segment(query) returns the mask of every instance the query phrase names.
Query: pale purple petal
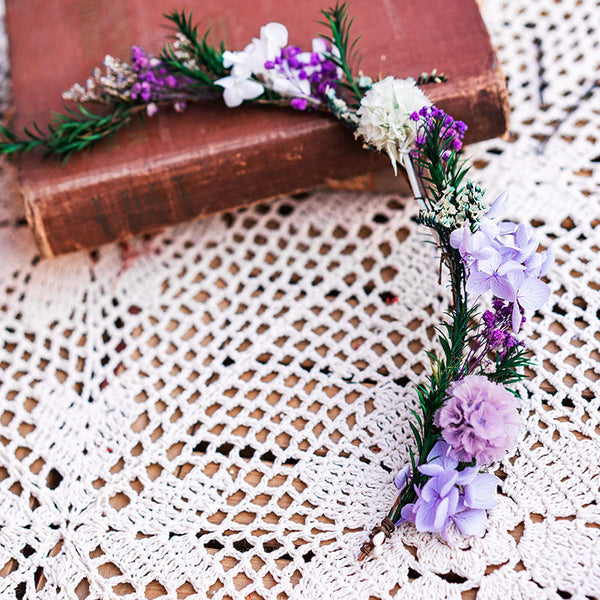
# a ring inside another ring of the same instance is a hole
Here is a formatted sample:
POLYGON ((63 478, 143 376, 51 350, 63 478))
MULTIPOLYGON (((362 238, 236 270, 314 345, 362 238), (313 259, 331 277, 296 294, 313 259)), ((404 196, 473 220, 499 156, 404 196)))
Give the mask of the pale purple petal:
POLYGON ((472 269, 467 279, 466 289, 467 293, 478 296, 480 296, 490 290, 491 282, 493 278, 489 273, 482 272, 475 269, 472 269))
POLYGON ((465 506, 475 509, 489 509, 494 508, 497 504, 494 498, 495 493, 500 481, 495 475, 487 473, 480 473, 474 480, 465 486, 464 493, 464 502, 465 506))
POLYGON ((404 490, 408 482, 410 475, 410 465, 406 465, 398 474, 394 479, 394 483, 398 489, 400 491, 404 490))
MULTIPOLYGON (((453 248, 458 249, 464 246, 464 239, 466 228, 462 227, 464 228, 453 230, 450 236, 450 244, 453 248)), ((461 254, 462 256, 462 251, 461 254)))
MULTIPOLYGON (((416 529, 421 532, 432 532, 440 530, 436 525, 436 521, 438 513, 438 502, 421 503, 416 510, 414 522, 416 529)), ((446 504, 448 504, 448 500, 445 500, 446 504)))
POLYGON ((438 476, 444 472, 444 469, 442 465, 437 463, 428 463, 419 466, 418 469, 421 473, 430 477, 438 476))
POLYGON ((527 260, 537 249, 538 243, 534 235, 533 228, 529 225, 520 224, 517 228, 514 235, 515 243, 516 247, 520 250, 521 261, 527 260))
POLYGON ((447 496, 449 501, 448 508, 448 515, 450 516, 454 515, 457 511, 458 504, 460 495, 459 494, 459 490, 455 485, 450 491, 447 496))
POLYGON ((520 330, 522 319, 522 313, 517 301, 513 302, 511 322, 513 331, 515 334, 520 330))
POLYGON ((549 286, 540 280, 531 277, 526 279, 520 287, 517 293, 518 301, 525 310, 533 311, 539 309, 547 300, 550 294, 550 290, 549 286))
POLYGON ((481 537, 485 533, 485 529, 487 518, 485 510, 479 509, 468 509, 452 516, 452 519, 463 535, 481 537))
POLYGON ((544 258, 538 276, 541 277, 547 274, 553 265, 555 259, 554 255, 554 251, 552 247, 549 247, 543 254, 544 258))
POLYGON ((453 470, 457 468, 459 462, 450 456, 451 447, 445 440, 439 440, 433 447, 427 457, 428 464, 434 464, 441 465, 443 470, 453 470))
POLYGON ((488 210, 485 215, 486 218, 492 219, 497 218, 505 212, 508 200, 509 194, 508 189, 499 195, 490 206, 488 210))
POLYGON ((465 485, 471 483, 479 473, 479 467, 467 467, 460 472, 456 482, 457 485, 465 485))
POLYGON ((423 492, 428 485, 431 485, 433 490, 442 498, 448 495, 450 491, 454 486, 458 477, 458 472, 454 470, 448 470, 437 477, 430 479, 424 487, 423 492))
POLYGON ((515 292, 513 287, 507 278, 499 276, 500 277, 494 277, 490 282, 490 287, 492 294, 498 298, 505 300, 509 300, 514 298, 515 292))
POLYGON ((500 223, 499 222, 498 227, 499 233, 502 235, 510 234, 514 233, 517 227, 517 224, 511 221, 504 221, 500 223))
POLYGON ((401 511, 401 517, 405 520, 414 524, 416 516, 415 503, 411 503, 404 506, 401 511))

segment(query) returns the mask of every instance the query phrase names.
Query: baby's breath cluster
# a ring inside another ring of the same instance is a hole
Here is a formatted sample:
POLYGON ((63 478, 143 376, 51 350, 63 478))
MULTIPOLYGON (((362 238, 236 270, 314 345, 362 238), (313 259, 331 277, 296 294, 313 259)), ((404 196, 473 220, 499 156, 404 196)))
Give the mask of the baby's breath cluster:
POLYGON ((85 87, 77 82, 68 90, 63 93, 62 99, 79 103, 94 102, 109 103, 129 100, 132 87, 137 79, 137 74, 131 65, 107 54, 103 62, 104 71, 97 66, 93 71, 92 77, 87 79, 85 87))
POLYGON ((458 229, 467 223, 470 227, 477 227, 480 219, 486 212, 489 206, 485 198, 484 190, 477 184, 469 180, 463 188, 457 191, 455 187, 448 183, 443 187, 441 195, 431 207, 420 212, 419 219, 422 223, 434 222, 441 226, 450 230, 458 229))

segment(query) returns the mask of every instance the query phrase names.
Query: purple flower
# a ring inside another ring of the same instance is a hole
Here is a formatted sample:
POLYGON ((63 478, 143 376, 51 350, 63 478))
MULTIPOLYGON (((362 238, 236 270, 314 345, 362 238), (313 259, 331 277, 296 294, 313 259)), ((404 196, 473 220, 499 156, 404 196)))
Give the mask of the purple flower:
MULTIPOLYGON (((417 112, 411 112, 410 119, 414 121, 422 121, 421 129, 428 131, 433 131, 436 126, 440 125, 439 134, 440 141, 447 149, 442 153, 441 160, 447 160, 451 155, 450 149, 457 151, 461 150, 464 136, 467 130, 467 126, 464 122, 454 120, 454 118, 435 106, 424 106, 417 112)), ((415 149, 416 154, 421 150, 425 143, 425 137, 422 137, 422 142, 417 141, 415 149)))
POLYGON ((298 46, 290 46, 282 48, 274 58, 268 60, 264 63, 266 86, 282 95, 294 98, 291 103, 292 107, 301 110, 305 110, 309 104, 316 105, 326 102, 326 92, 328 88, 337 88, 341 73, 338 68, 327 56, 334 51, 325 40, 317 39, 313 41, 312 52, 302 52, 298 46))
MULTIPOLYGON (((505 356, 509 349, 519 345, 523 345, 523 342, 517 341, 509 331, 512 325, 515 309, 514 303, 506 302, 497 297, 492 301, 493 311, 485 311, 481 318, 483 322, 472 342, 467 360, 468 369, 471 373, 476 366, 487 360, 487 356, 491 351, 495 351, 497 356, 500 360, 505 356)), ((517 314, 520 315, 520 310, 517 304, 517 314)), ((525 318, 521 314, 521 325, 525 318)))
POLYGON ((394 480, 394 483, 400 492, 402 492, 408 483, 411 477, 410 470, 410 465, 406 465, 397 475, 394 480))
MULTIPOLYGON (((131 46, 131 60, 133 69, 137 74, 137 80, 130 88, 130 99, 152 104, 159 101, 170 101, 177 103, 178 99, 173 90, 189 85, 192 81, 185 77, 171 73, 160 59, 148 55, 141 47, 131 46)), ((147 111, 150 116, 154 110, 151 106, 147 111)))
POLYGON ((451 448, 445 441, 438 441, 427 458, 427 463, 419 467, 420 472, 430 477, 421 490, 415 486, 417 501, 402 508, 402 519, 414 523, 418 531, 440 533, 445 539, 450 525, 454 523, 464 535, 482 536, 485 530, 486 518, 486 510, 497 506, 493 496, 499 481, 494 475, 478 473, 477 467, 468 467, 460 471, 458 469, 458 461, 451 456, 451 448))
POLYGON ((522 324, 525 312, 531 312, 541 308, 550 295, 550 287, 539 279, 548 272, 555 258, 551 249, 541 253, 537 252, 538 244, 533 228, 527 225, 518 225, 510 221, 500 222, 496 221, 504 209, 507 201, 506 191, 497 198, 480 221, 478 229, 474 233, 468 225, 453 231, 450 236, 450 244, 459 251, 467 272, 466 290, 469 294, 480 296, 490 290, 495 297, 511 303, 512 313, 511 320, 514 332, 518 332, 522 324))
POLYGON ((443 406, 435 415, 435 424, 442 429, 442 437, 451 447, 450 456, 461 462, 469 462, 474 460, 477 465, 487 464, 500 460, 513 445, 518 434, 520 422, 517 399, 501 385, 490 381, 485 376, 469 375, 449 387, 450 396, 443 406))
POLYGON ((291 107, 297 110, 304 110, 306 109, 308 105, 308 101, 306 99, 302 98, 293 98, 290 103, 291 107))

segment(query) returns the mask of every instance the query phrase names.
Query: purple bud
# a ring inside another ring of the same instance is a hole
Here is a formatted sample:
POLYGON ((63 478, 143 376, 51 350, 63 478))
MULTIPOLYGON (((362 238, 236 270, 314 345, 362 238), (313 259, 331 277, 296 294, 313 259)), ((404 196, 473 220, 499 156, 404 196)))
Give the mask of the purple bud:
POLYGON ((307 100, 303 98, 295 98, 293 99, 292 99, 290 104, 292 108, 296 109, 297 110, 304 110, 307 108, 308 104, 307 100))
POLYGON ((264 68, 270 70, 275 68, 275 62, 271 60, 269 60, 264 63, 264 68))
POLYGON ((317 92, 320 96, 324 96, 326 92, 328 87, 331 87, 331 82, 327 81, 320 83, 317 88, 317 92))
POLYGON ((166 85, 173 88, 177 87, 177 79, 172 75, 170 75, 166 77, 164 81, 166 85))
POLYGON ((495 297, 492 302, 492 304, 493 308, 497 311, 501 310, 504 306, 504 303, 502 299, 495 297))
POLYGON ((462 144, 461 140, 457 137, 454 137, 452 141, 452 145, 453 149, 457 151, 461 149, 463 144, 462 144))
POLYGON ((495 319, 494 315, 491 311, 487 310, 483 314, 482 318, 486 326, 491 329, 494 325, 495 323, 495 319))
POLYGON ((336 66, 333 62, 329 61, 325 61, 322 65, 321 71, 325 74, 334 74, 338 71, 336 66))

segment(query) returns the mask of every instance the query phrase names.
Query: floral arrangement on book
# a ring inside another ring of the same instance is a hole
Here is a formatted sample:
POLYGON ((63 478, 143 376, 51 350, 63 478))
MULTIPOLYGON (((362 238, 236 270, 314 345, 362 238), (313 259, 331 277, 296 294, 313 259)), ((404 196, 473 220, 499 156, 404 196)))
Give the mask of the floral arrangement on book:
POLYGON ((396 477, 397 498, 384 520, 371 531, 359 554, 359 560, 379 553, 382 545, 400 523, 411 522, 417 530, 446 538, 453 528, 465 536, 482 536, 486 531, 487 512, 495 507, 499 478, 486 470, 513 449, 520 428, 519 395, 513 386, 525 377, 524 368, 531 361, 525 343, 518 336, 525 320, 545 303, 551 291, 542 279, 553 263, 552 250, 540 251, 532 226, 501 219, 507 200, 506 192, 490 203, 479 185, 467 178, 469 168, 460 156, 467 126, 433 105, 418 85, 444 81, 444 75, 423 74, 415 80, 386 77, 377 81, 357 71, 356 40, 350 40, 351 19, 345 4, 323 11, 327 32, 313 41, 310 53, 288 43, 288 31, 282 23, 267 23, 243 50, 231 51, 211 46, 184 11, 165 15, 177 32, 156 57, 133 45, 129 64, 107 55, 103 69, 97 68, 85 86, 75 84, 63 97, 77 106, 55 115, 46 132, 35 124, 22 138, 3 127, 0 152, 18 154, 36 149, 65 158, 118 131, 140 112, 150 117, 168 105, 181 112, 187 102, 222 98, 229 109, 250 102, 289 106, 299 111, 324 110, 350 128, 367 149, 386 152, 396 173, 399 166, 405 170, 420 208, 418 222, 430 230, 440 252, 440 273, 447 273, 453 301, 437 330, 439 353, 430 353, 431 373, 414 391, 419 403, 409 423, 415 442, 408 450, 409 463, 396 477), (105 108, 95 112, 86 107, 90 103, 105 108))

